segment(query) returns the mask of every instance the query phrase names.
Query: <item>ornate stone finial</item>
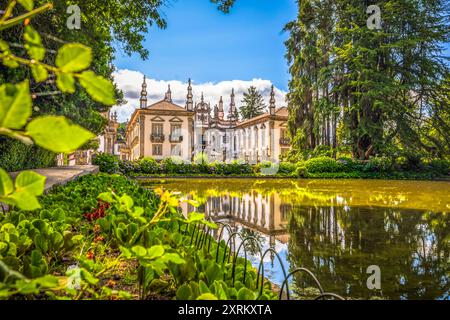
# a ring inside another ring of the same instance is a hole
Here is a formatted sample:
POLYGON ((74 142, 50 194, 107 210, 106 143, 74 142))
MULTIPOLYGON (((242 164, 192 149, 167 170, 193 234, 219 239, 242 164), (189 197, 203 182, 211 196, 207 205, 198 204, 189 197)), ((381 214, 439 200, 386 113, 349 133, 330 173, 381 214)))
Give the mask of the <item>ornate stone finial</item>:
POLYGON ((213 117, 216 119, 220 118, 219 117, 219 109, 218 105, 215 105, 214 108, 214 113, 213 117))
POLYGON ((270 100, 269 103, 270 101, 269 107, 270 115, 275 115, 276 102, 275 98, 274 85, 271 86, 270 100))
POLYGON ((222 96, 221 96, 219 101, 218 114, 218 118, 221 120, 223 120, 224 116, 223 98, 222 96))
POLYGON ((168 102, 172 102, 171 92, 170 83, 168 86, 168 90, 165 95, 165 99, 164 100, 168 102))
POLYGON ((193 100, 192 85, 191 80, 189 77, 188 84, 188 91, 186 103, 186 110, 191 111, 193 110, 194 104, 193 100))
POLYGON ((201 96, 201 102, 203 105, 204 101, 204 94, 202 91, 201 96))
POLYGON ((229 114, 228 116, 229 120, 234 121, 238 118, 236 116, 237 114, 237 113, 235 101, 235 97, 234 88, 232 88, 231 99, 230 105, 229 114))
POLYGON ((147 90, 146 77, 144 74, 144 78, 143 80, 141 93, 140 102, 140 108, 142 108, 142 109, 147 107, 147 90))

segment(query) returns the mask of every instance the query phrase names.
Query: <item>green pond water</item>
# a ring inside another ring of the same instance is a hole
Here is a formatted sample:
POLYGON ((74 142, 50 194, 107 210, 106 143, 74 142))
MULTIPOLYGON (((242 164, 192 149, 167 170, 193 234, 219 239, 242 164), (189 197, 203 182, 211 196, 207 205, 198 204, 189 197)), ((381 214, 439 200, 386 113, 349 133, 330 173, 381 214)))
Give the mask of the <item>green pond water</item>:
MULTIPOLYGON (((162 179, 142 181, 143 185, 153 188, 157 187, 180 192, 185 197, 198 201, 200 205, 197 209, 185 203, 180 206, 185 214, 192 211, 203 212, 214 220, 229 223, 235 231, 258 237, 262 250, 272 247, 276 250, 287 270, 293 270, 298 267, 306 267, 315 273, 326 291, 337 293, 347 298, 422 299, 450 299, 450 182, 355 180, 304 180, 206 179, 162 179), (367 268, 372 265, 380 266, 381 274, 381 290, 369 290, 367 286, 367 268)), ((268 255, 264 261, 267 277, 276 284, 280 285, 284 278, 279 264, 274 255, 268 255)), ((310 280, 298 273, 293 278, 290 285, 294 294, 302 292, 301 288, 313 286, 310 280)), ((250 245, 251 259, 256 267, 260 260, 255 245, 250 245)))

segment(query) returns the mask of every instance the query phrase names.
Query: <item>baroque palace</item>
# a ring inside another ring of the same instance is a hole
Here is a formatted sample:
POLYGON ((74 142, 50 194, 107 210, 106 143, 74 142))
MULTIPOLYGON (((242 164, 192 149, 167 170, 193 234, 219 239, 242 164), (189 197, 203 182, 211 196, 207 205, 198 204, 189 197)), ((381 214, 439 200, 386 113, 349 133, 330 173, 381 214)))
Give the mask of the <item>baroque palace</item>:
POLYGON ((248 120, 239 121, 235 99, 234 88, 231 93, 230 102, 227 114, 225 114, 223 97, 212 109, 209 102, 204 101, 203 93, 198 103, 194 103, 192 83, 189 79, 185 107, 173 103, 170 85, 163 100, 151 105, 147 104, 147 84, 144 76, 140 100, 140 108, 136 109, 127 125, 126 134, 126 143, 120 147, 120 158, 126 160, 135 160, 145 157, 151 157, 157 160, 161 160, 168 157, 177 157, 187 161, 192 161, 195 155, 202 152, 207 155, 209 161, 223 161, 242 160, 253 164, 268 160, 274 162, 278 162, 281 155, 290 150, 290 142, 287 136, 287 127, 288 111, 286 107, 276 108, 274 88, 272 87, 268 112, 248 120))

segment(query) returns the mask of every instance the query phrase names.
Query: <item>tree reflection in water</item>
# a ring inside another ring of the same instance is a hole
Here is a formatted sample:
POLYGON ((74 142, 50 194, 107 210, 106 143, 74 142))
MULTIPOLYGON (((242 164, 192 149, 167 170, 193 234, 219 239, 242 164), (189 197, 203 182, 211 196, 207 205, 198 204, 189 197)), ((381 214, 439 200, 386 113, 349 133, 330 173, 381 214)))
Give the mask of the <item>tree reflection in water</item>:
MULTIPOLYGON (((185 214, 196 209, 213 218, 228 221, 233 225, 233 231, 240 231, 244 237, 251 236, 260 239, 262 251, 272 246, 280 253, 286 267, 292 270, 299 267, 308 268, 316 274, 325 290, 351 298, 426 299, 449 299, 450 219, 448 213, 450 205, 449 184, 437 182, 372 181, 248 180, 233 180, 184 180, 164 181, 163 187, 175 191, 180 191, 187 197, 197 200, 202 205, 198 208, 187 206, 182 208, 185 214), (371 265, 378 265, 381 269, 381 291, 370 291, 367 287, 367 268, 371 265)), ((303 274, 296 274, 290 286, 301 295, 305 293, 304 288, 309 288, 314 284, 303 274)), ((267 260, 270 279, 279 285, 282 281, 280 267, 267 260)), ((246 249, 256 257, 260 248, 249 240, 246 249)))

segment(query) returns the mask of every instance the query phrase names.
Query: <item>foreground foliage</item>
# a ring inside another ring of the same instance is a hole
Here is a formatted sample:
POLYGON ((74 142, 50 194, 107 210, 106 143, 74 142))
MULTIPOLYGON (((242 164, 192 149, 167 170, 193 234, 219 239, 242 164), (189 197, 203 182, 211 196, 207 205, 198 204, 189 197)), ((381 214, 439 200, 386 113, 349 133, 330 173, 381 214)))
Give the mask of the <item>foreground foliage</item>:
MULTIPOLYGON (((187 231, 192 230, 198 224, 214 228, 214 224, 204 220, 204 215, 193 213, 186 219, 178 213, 179 200, 176 196, 158 189, 158 196, 121 176, 100 174, 95 176, 85 176, 63 187, 57 187, 49 194, 40 198, 42 208, 31 212, 13 211, 3 214, 0 219, 0 299, 145 299, 149 298, 208 299, 268 299, 276 297, 267 284, 261 296, 256 288, 256 272, 248 262, 245 283, 242 276, 245 260, 238 258, 236 268, 236 283, 231 282, 231 266, 229 262, 215 263, 217 245, 212 240, 210 246, 197 249, 187 231)), ((219 247, 219 257, 222 259, 224 244, 219 247)))

